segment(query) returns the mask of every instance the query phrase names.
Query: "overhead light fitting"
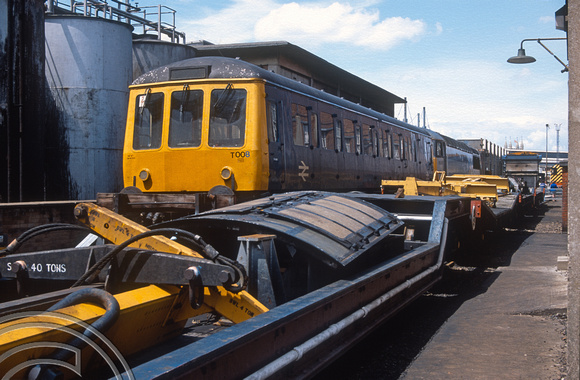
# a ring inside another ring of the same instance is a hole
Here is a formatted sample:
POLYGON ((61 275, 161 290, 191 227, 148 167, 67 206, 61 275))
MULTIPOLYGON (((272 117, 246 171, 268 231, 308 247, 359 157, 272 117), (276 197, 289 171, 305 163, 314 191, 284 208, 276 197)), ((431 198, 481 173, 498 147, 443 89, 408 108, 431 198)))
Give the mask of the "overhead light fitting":
POLYGON ((507 60, 507 62, 517 64, 533 63, 537 60, 535 58, 531 56, 527 56, 525 53, 525 49, 521 48, 518 51, 517 56, 512 57, 507 60))
POLYGON ((515 64, 519 64, 532 63, 536 61, 534 57, 526 55, 525 50, 523 47, 524 42, 531 41, 535 41, 539 44, 547 51, 559 62, 564 66, 563 72, 569 71, 569 66, 560 59, 542 43, 542 41, 551 40, 567 40, 567 38, 564 37, 560 38, 546 38, 526 39, 522 40, 520 47, 516 56, 509 58, 507 62, 515 64))

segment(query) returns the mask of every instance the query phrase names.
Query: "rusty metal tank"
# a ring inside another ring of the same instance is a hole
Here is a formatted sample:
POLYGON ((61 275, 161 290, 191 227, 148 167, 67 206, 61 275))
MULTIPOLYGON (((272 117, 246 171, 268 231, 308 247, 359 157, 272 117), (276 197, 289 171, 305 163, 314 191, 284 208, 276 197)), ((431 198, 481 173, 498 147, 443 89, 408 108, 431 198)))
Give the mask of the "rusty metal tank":
POLYGON ((50 151, 46 158, 48 167, 54 169, 47 174, 47 182, 55 198, 68 199, 95 199, 96 193, 119 191, 122 187, 122 153, 129 85, 132 79, 132 27, 127 24, 106 19, 79 16, 47 15, 45 22, 46 44, 46 76, 51 95, 53 113, 48 131, 47 142, 50 151))

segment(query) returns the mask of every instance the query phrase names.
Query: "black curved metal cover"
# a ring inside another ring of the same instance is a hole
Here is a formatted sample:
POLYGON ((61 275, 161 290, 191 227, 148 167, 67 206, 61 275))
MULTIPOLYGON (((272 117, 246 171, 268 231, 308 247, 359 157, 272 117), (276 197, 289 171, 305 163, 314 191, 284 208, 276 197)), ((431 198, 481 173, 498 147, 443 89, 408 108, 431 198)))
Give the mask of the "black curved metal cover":
POLYGON ((335 193, 304 191, 276 195, 176 220, 169 223, 202 235, 206 239, 203 230, 211 229, 210 235, 220 235, 221 240, 234 233, 238 236, 255 233, 276 235, 277 239, 307 251, 334 267, 338 264, 344 266, 361 255, 372 247, 378 244, 404 223, 387 211, 362 200, 335 193))

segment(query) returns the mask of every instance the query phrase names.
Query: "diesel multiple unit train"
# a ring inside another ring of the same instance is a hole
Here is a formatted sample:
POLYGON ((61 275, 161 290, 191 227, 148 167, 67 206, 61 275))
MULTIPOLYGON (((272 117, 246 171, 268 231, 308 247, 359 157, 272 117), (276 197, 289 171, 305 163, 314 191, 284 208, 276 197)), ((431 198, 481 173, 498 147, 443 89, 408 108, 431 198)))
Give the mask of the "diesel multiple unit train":
POLYGON ((477 151, 460 142, 427 129, 417 127, 240 60, 220 57, 200 57, 177 62, 159 68, 137 78, 131 86, 123 165, 124 185, 136 187, 145 192, 206 192, 217 186, 226 186, 238 194, 255 195, 293 190, 356 191, 377 192, 382 179, 402 179, 408 176, 429 180, 435 171, 470 174, 479 173, 480 159, 477 151))

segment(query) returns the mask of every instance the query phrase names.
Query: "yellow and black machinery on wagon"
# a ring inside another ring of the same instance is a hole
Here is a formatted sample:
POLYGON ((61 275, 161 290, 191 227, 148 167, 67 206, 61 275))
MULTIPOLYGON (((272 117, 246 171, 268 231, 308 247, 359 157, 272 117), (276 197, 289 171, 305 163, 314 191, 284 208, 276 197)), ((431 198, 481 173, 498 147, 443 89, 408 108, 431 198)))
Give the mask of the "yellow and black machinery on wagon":
POLYGON ((0 305, 0 371, 12 378, 71 378, 90 375, 96 378, 258 378, 296 376, 300 373, 315 373, 440 279, 443 265, 463 239, 469 239, 470 199, 459 197, 407 197, 403 199, 390 195, 343 194, 308 191, 281 194, 145 227, 96 204, 80 203, 74 214, 90 234, 78 247, 37 252, 20 252, 18 247, 29 238, 64 226, 40 227, 9 245, 0 258, 2 301, 0 305), (96 239, 101 244, 86 244, 96 239))

